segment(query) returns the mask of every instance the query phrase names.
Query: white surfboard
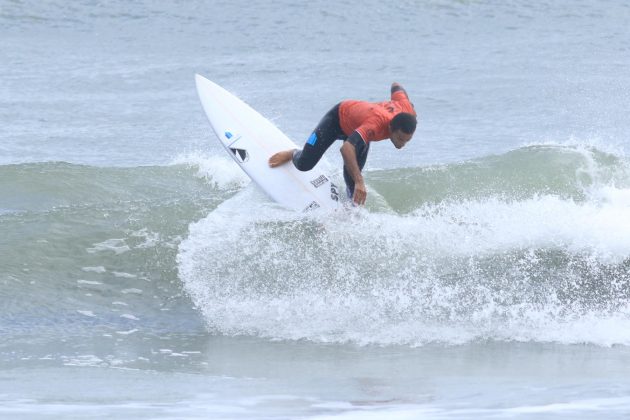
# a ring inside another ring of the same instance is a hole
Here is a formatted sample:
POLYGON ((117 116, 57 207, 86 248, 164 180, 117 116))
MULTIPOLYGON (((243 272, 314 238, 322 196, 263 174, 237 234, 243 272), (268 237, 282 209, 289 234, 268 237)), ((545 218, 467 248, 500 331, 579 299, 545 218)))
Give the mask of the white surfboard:
POLYGON ((229 154, 251 179, 274 200, 285 207, 298 211, 330 211, 340 207, 338 188, 331 182, 330 177, 319 170, 317 166, 309 172, 299 172, 291 162, 272 169, 268 164, 269 157, 279 151, 298 148, 295 144, 274 125, 244 102, 218 85, 197 74, 195 78, 198 93, 205 112, 215 133, 229 154))

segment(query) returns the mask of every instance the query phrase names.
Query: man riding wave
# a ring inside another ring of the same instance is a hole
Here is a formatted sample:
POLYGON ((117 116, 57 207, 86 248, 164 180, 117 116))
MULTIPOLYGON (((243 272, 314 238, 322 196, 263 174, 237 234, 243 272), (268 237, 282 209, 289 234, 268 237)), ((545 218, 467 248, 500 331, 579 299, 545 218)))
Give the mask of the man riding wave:
POLYGON ((326 113, 308 139, 302 150, 287 150, 276 153, 269 158, 269 165, 273 168, 291 161, 299 171, 309 171, 315 166, 329 147, 337 140, 344 140, 340 150, 344 161, 344 179, 346 183, 348 194, 356 204, 362 205, 366 202, 367 192, 361 171, 365 164, 371 142, 389 138, 397 149, 401 149, 411 140, 417 125, 416 112, 406 92, 400 84, 394 82, 391 86, 391 100, 377 103, 354 100, 343 100, 326 113))

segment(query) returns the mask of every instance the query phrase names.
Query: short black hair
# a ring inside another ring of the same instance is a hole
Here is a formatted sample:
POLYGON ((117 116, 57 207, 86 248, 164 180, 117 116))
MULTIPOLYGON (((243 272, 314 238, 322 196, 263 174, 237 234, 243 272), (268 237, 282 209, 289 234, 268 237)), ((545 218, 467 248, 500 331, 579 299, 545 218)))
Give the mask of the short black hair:
POLYGON ((390 127, 392 132, 400 130, 407 134, 414 134, 417 124, 417 120, 415 116, 410 113, 402 112, 394 116, 395 117, 391 120, 390 127))

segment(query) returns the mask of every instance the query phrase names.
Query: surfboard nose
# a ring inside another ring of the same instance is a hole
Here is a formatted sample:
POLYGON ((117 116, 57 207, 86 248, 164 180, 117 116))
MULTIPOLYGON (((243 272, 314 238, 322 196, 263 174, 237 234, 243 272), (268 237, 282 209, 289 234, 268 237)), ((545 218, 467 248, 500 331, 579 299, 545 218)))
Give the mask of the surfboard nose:
POLYGON ((201 87, 199 86, 205 82, 203 81, 208 81, 208 79, 204 78, 204 77, 197 73, 195 73, 195 83, 198 88, 201 87))

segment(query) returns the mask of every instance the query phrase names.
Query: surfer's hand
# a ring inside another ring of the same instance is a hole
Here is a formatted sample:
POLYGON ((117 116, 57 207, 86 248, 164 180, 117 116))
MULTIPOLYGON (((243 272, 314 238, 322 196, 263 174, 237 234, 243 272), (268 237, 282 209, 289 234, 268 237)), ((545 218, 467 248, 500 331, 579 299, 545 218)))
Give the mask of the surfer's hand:
POLYGON ((364 182, 360 182, 355 184, 355 187, 353 196, 353 200, 356 204, 361 205, 365 204, 367 195, 367 191, 364 182))

